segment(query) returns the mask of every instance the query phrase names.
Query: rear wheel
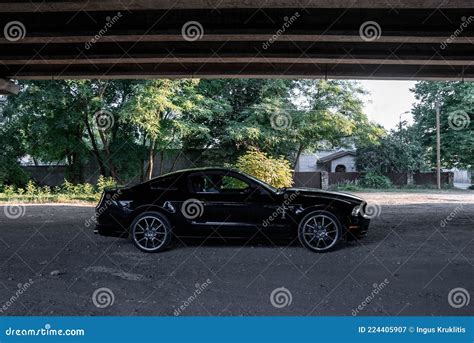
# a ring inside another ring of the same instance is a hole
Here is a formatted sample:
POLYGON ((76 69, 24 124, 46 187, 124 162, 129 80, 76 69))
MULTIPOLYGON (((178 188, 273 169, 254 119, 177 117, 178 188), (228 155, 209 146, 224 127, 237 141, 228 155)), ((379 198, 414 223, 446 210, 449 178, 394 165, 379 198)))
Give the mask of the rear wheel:
POLYGON ((159 252, 164 250, 169 244, 171 240, 171 225, 165 216, 157 212, 145 212, 135 218, 131 225, 131 237, 134 244, 141 250, 145 252, 159 252))
POLYGON ((305 216, 300 223, 298 231, 299 239, 303 246, 313 251, 320 252, 325 252, 330 250, 336 246, 342 235, 342 227, 338 218, 330 212, 321 210, 312 212, 305 216))

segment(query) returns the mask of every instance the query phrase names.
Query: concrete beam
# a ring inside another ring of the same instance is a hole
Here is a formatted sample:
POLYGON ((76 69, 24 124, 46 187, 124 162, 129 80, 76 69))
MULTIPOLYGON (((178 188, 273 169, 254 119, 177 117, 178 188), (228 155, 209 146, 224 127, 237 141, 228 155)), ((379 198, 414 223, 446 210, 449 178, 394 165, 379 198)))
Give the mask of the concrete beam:
POLYGON ((18 94, 19 90, 19 86, 8 80, 0 78, 0 94, 5 95, 14 95, 18 94))
POLYGON ((331 79, 381 79, 404 80, 441 80, 474 81, 474 67, 439 65, 435 66, 403 65, 351 64, 297 64, 279 63, 275 64, 265 63, 258 64, 240 63, 198 63, 184 64, 180 63, 146 64, 131 63, 119 65, 65 65, 9 66, 12 78, 19 79, 41 79, 45 80, 60 79, 119 79, 174 78, 308 78, 331 79))
POLYGON ((64 65, 65 67, 73 65, 83 65, 87 63, 94 65, 147 64, 159 64, 180 63, 184 64, 197 63, 229 64, 236 63, 269 64, 281 63, 294 64, 351 64, 355 65, 362 64, 389 65, 416 65, 467 66, 472 63, 472 57, 464 57, 464 59, 435 58, 435 56, 424 56, 415 58, 385 57, 369 57, 363 58, 351 56, 342 58, 332 57, 325 58, 321 57, 314 58, 307 55, 304 57, 277 57, 255 56, 228 57, 224 56, 208 57, 180 57, 176 56, 170 57, 142 57, 133 55, 132 57, 113 57, 107 58, 87 57, 87 59, 80 59, 72 57, 68 58, 62 58, 60 57, 52 59, 40 57, 36 58, 28 58, 0 59, 0 64, 13 66, 14 65, 28 65, 32 66, 47 65, 64 65))
POLYGON ((97 11, 117 11, 124 10, 133 11, 137 10, 184 9, 224 9, 247 8, 257 9, 274 8, 364 8, 395 9, 437 9, 460 8, 468 8, 472 7, 472 0, 409 0, 399 1, 377 0, 267 0, 263 1, 247 0, 137 0, 98 0, 78 1, 46 1, 35 0, 24 2, 1 2, 1 12, 67 12, 86 11, 90 12, 97 11))
MULTIPOLYGON (((105 43, 138 42, 179 42, 185 41, 181 34, 145 34, 141 35, 127 34, 118 35, 112 34, 101 37, 100 42, 105 43)), ((363 41, 359 35, 331 35, 309 34, 286 34, 277 39, 281 42, 320 42, 359 43, 363 41)), ((384 32, 384 35, 377 39, 377 43, 400 43, 404 44, 413 43, 437 43, 438 45, 449 38, 449 32, 444 36, 428 33, 422 36, 418 36, 403 34, 393 35, 389 32, 384 32)), ((52 33, 48 35, 36 36, 29 35, 21 40, 21 44, 55 44, 78 43, 87 43, 94 37, 94 33, 87 35, 63 36, 52 33)), ((200 40, 202 42, 266 42, 274 36, 274 33, 262 34, 210 34, 206 33, 200 40)), ((460 36, 453 40, 450 44, 473 44, 474 37, 470 36, 460 36)), ((14 45, 18 43, 10 41, 5 38, 0 36, 0 44, 5 44, 14 45)))

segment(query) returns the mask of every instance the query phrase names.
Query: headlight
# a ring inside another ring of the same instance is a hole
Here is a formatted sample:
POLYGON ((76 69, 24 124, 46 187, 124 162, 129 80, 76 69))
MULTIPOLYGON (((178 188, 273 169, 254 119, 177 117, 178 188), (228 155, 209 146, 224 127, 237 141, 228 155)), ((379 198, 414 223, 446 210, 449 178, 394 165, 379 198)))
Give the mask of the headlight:
POLYGON ((361 210, 361 206, 359 205, 360 206, 355 206, 352 211, 351 215, 356 217, 357 216, 359 215, 361 210))

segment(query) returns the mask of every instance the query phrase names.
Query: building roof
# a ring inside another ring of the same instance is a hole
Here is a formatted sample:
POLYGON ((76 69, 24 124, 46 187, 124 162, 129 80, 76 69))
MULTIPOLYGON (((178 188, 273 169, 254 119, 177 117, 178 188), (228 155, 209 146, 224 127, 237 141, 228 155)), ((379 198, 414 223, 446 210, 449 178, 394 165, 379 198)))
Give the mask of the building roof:
POLYGON ((325 156, 319 159, 320 162, 325 163, 343 157, 347 155, 351 155, 354 156, 357 154, 353 151, 339 151, 325 156))

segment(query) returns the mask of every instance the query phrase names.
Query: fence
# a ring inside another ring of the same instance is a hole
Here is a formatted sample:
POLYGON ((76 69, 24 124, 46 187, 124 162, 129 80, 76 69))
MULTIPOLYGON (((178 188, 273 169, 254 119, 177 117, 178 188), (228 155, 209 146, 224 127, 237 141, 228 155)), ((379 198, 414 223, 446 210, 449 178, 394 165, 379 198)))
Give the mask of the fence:
MULTIPOLYGON (((334 173, 324 172, 296 172, 294 176, 294 187, 305 187, 326 189, 333 185, 352 183, 357 182, 362 174, 358 172, 334 173)), ((428 172, 426 173, 391 173, 386 175, 391 181, 394 186, 414 185, 433 186, 437 185, 437 179, 436 172, 428 172)), ((453 185, 454 174, 451 172, 441 172, 441 184, 451 186, 453 185)))
POLYGON ((294 176, 294 182, 295 186, 299 187, 318 188, 322 188, 321 183, 321 172, 297 172, 294 176))

